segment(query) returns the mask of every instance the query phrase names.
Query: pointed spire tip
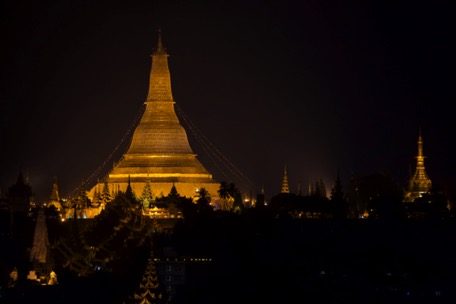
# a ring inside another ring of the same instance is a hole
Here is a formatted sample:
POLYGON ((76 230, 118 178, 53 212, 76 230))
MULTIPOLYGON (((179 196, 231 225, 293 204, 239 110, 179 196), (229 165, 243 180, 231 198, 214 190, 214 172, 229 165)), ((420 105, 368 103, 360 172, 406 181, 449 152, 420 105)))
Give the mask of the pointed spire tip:
POLYGON ((162 34, 161 27, 158 27, 157 31, 158 33, 158 40, 156 49, 154 53, 155 54, 166 54, 166 52, 162 42, 162 34))

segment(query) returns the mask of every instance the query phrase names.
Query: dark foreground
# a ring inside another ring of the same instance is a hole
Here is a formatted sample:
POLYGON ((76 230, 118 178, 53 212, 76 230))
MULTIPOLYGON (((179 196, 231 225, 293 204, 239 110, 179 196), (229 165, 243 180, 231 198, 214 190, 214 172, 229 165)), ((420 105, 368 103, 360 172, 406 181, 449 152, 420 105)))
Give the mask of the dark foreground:
MULTIPOLYGON (((186 269, 185 284, 177 286, 178 293, 173 303, 410 303, 450 303, 456 300, 455 284, 456 252, 453 245, 456 229, 456 223, 451 219, 444 221, 384 221, 350 220, 343 221, 275 219, 234 217, 206 219, 189 223, 180 223, 171 237, 164 237, 157 243, 155 250, 160 253, 160 246, 171 246, 182 256, 211 257, 211 264, 189 264, 186 269)), ((140 279, 139 270, 135 268, 130 274, 119 275, 114 273, 102 272, 86 278, 77 278, 60 274, 58 286, 22 286, 18 288, 3 288, 0 292, 3 303, 123 303, 132 293, 140 279)))

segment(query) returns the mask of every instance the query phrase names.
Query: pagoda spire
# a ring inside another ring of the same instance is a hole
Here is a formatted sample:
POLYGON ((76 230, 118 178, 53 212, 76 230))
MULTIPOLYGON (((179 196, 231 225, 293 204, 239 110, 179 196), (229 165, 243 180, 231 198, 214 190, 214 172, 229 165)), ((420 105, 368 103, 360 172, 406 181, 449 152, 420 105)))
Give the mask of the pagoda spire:
POLYGON ((417 161, 417 165, 415 173, 415 176, 422 180, 429 180, 425 170, 424 159, 426 158, 423 154, 423 138, 422 140, 421 128, 419 132, 418 145, 418 153, 416 157, 417 161))
POLYGON ((289 193, 289 187, 288 185, 287 170, 285 165, 284 169, 284 173, 282 185, 281 189, 281 193, 289 193))
POLYGON ((417 198, 422 196, 422 194, 429 192, 432 185, 432 183, 427 174, 425 169, 424 160, 426 158, 423 154, 423 141, 421 132, 421 128, 420 128, 418 140, 418 152, 416 158, 417 162, 416 169, 414 175, 410 178, 408 188, 406 195, 406 201, 413 202, 417 198))
POLYGON ((52 189, 49 200, 49 205, 53 205, 57 208, 56 209, 60 211, 62 208, 60 201, 60 199, 57 181, 57 177, 54 176, 53 179, 53 184, 52 189))
POLYGON ((158 31, 158 38, 157 47, 154 53, 155 54, 164 54, 169 55, 166 52, 162 42, 161 32, 161 28, 159 28, 158 31))
POLYGON ((423 159, 423 164, 424 164, 423 147, 423 143, 421 131, 421 127, 419 131, 418 146, 418 154, 417 159, 423 159))
POLYGON ((171 82, 170 74, 168 64, 168 58, 169 56, 165 50, 162 41, 161 31, 159 28, 158 33, 158 39, 157 46, 155 50, 152 55, 152 66, 150 76, 149 89, 147 98, 146 102, 174 102, 172 97, 171 82))

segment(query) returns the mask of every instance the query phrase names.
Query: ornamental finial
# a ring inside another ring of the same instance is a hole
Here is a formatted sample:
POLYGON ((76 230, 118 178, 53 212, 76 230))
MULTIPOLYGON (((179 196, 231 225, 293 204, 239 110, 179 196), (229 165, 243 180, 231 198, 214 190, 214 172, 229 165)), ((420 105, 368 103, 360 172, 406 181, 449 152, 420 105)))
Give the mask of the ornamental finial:
POLYGON ((166 53, 165 49, 162 42, 161 32, 161 28, 158 28, 158 41, 156 51, 154 52, 155 54, 166 53))

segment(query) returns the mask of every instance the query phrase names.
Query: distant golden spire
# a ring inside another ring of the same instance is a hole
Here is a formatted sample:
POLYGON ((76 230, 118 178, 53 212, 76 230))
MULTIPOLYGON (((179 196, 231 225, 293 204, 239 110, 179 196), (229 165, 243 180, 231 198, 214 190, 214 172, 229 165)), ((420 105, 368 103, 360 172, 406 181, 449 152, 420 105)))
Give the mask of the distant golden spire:
POLYGON ((413 202, 417 198, 422 196, 422 194, 429 192, 432 185, 432 183, 427 174, 425 168, 424 161, 425 157, 423 154, 423 141, 420 127, 418 142, 418 153, 416 157, 417 161, 416 169, 414 175, 410 178, 409 183, 408 189, 405 200, 409 202, 413 202))
POLYGON ((284 168, 284 173, 283 180, 282 184, 281 193, 289 193, 289 189, 288 182, 286 166, 284 168))
POLYGON ((53 178, 53 182, 52 191, 50 196, 50 200, 53 201, 60 201, 59 191, 58 190, 57 178, 55 175, 53 178))
POLYGON ((421 127, 419 131, 418 146, 418 154, 417 158, 424 158, 423 153, 423 139, 422 141, 421 127))
POLYGON ((58 191, 57 177, 54 176, 53 179, 53 184, 51 194, 49 200, 49 205, 53 205, 57 208, 56 209, 60 211, 62 207, 60 202, 59 189, 58 191))

